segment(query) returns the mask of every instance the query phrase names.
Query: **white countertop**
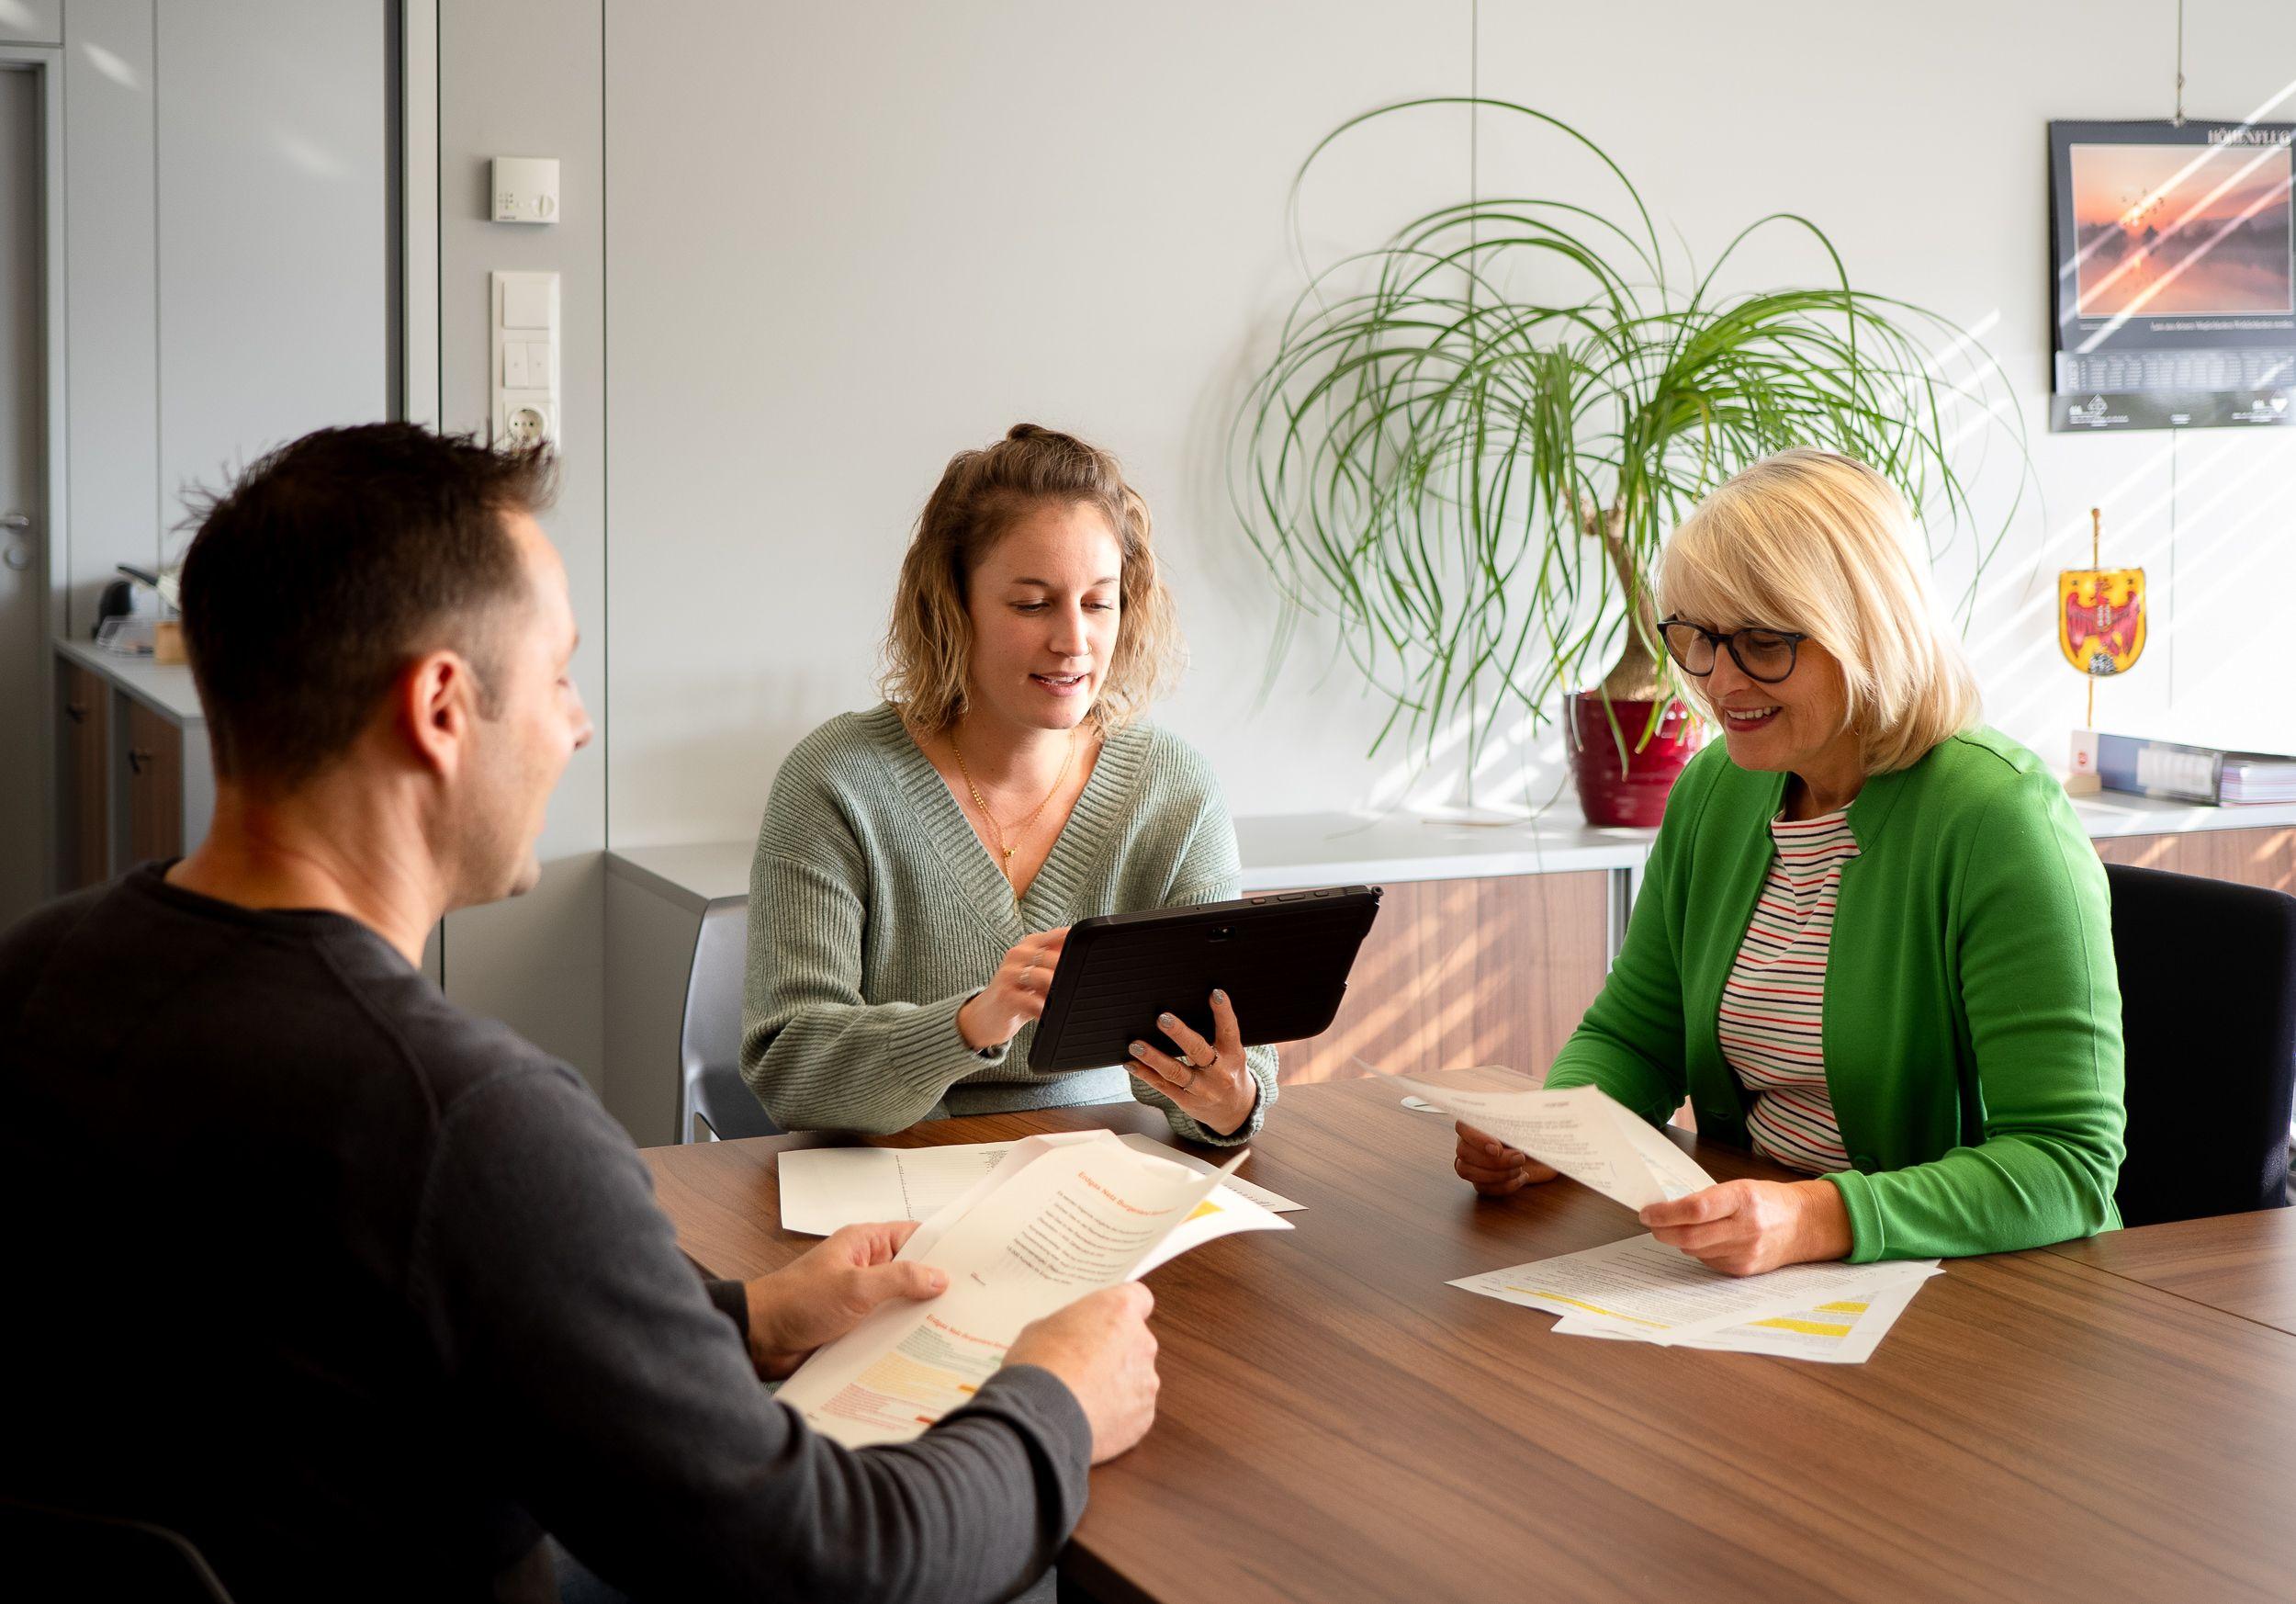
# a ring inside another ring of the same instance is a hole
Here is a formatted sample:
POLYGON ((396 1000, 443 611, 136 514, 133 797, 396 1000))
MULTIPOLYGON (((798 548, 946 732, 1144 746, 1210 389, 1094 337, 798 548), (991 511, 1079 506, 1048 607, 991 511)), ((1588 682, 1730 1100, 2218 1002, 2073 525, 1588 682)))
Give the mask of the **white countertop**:
MULTIPOLYGON (((1558 808, 1541 820, 1494 827, 1425 822, 1408 814, 1370 819, 1344 813, 1247 818, 1236 820, 1244 893, 1336 884, 1371 884, 1639 866, 1654 831, 1587 827, 1576 811, 1558 808)), ((619 849, 608 854, 609 870, 697 909, 710 902, 746 898, 755 842, 746 840, 619 849)))
MULTIPOLYGON (((1655 831, 1589 827, 1565 800, 1537 820, 1494 827, 1424 821, 1411 814, 1369 818, 1342 813, 1241 818, 1235 821, 1243 864, 1242 890, 1248 893, 1322 885, 1389 883, 1639 867, 1655 831)), ((709 902, 746 898, 754 840, 619 849, 608 854, 608 869, 698 911, 709 902)), ((2296 804, 2238 808, 2205 807, 2107 792, 2074 799, 2075 812, 2093 838, 2296 825, 2296 804)))
POLYGON ((1589 827, 1573 805, 1562 801, 1536 819, 1493 826, 1430 821, 1408 813, 1369 817, 1339 812, 1235 819, 1245 892, 1337 884, 1369 884, 1638 867, 1647 856, 1656 830, 1589 827))
POLYGON ((130 656, 98 650, 91 644, 60 638, 53 643, 58 655, 105 678, 180 726, 189 727, 203 724, 204 714, 190 668, 182 664, 161 665, 148 656, 130 656))
POLYGON ((749 840, 618 849, 606 853, 607 872, 638 884, 698 913, 707 903, 746 899, 756 842, 749 840))
POLYGON ((2270 828, 2296 825, 2296 804, 2220 807, 2169 801, 2109 791, 2072 798, 2075 812, 2092 838, 2252 828, 2270 828))

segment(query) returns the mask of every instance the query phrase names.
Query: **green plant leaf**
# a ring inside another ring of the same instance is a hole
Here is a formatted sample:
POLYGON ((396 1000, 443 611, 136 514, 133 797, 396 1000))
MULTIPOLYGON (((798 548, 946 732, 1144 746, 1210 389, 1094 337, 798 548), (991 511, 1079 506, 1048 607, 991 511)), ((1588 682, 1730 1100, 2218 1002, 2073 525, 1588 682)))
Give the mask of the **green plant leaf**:
MULTIPOLYGON (((1424 761, 1444 732, 1463 726, 1469 769, 1503 723, 1551 720, 1560 693, 1592 684, 1631 643, 1666 662, 1655 638, 1649 578, 1661 542, 1702 496, 1750 462, 1793 446, 1821 446, 1865 459, 1899 489, 1925 528, 1970 540, 1973 577, 1958 604, 1965 619, 1980 576, 2022 507, 2032 470, 2020 415, 1999 365, 1965 332, 1914 304, 1855 288, 1839 252, 1816 220, 1792 212, 1761 217, 1738 232, 1705 269, 1676 272, 1646 206, 1624 171, 1579 130, 1526 106, 1491 99, 1430 97, 1388 105, 1346 120, 1317 143, 1294 176, 1288 214, 1304 282, 1229 431, 1230 497, 1244 533, 1274 578, 1284 610, 1270 652, 1271 681, 1306 616, 1329 621, 1339 650, 1389 709, 1371 751, 1400 734, 1424 761), (1533 195, 1452 201, 1409 220, 1380 245, 1311 268, 1299 218, 1305 182, 1346 135, 1380 119, 1448 107, 1514 119, 1590 153, 1618 187, 1623 214, 1533 195), (1979 530, 1957 441, 1998 432, 2013 441, 2022 473, 2002 523, 1979 530), (1750 242, 1783 232, 1809 243, 1825 267, 1818 283, 1726 294, 1725 276, 1750 242), (1564 293, 1527 299, 1511 286, 1561 282, 1564 293), (1615 514, 1615 544, 1590 531, 1615 514)), ((1612 718, 1621 748, 1648 742, 1656 718, 1630 729, 1612 718)))

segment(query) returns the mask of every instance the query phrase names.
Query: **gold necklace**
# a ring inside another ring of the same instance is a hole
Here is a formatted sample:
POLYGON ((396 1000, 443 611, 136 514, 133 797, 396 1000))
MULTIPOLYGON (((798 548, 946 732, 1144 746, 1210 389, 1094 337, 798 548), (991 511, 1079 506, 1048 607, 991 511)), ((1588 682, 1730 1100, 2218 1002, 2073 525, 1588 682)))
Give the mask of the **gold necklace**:
MULTIPOLYGON (((949 732, 951 746, 970 796, 989 827, 1001 857, 1000 869, 1018 901, 1019 893, 1013 882, 1011 862, 1016 848, 1008 843, 1005 830, 995 818, 969 771, 952 726, 949 732)), ((1074 760, 1077 742, 1076 732, 1072 729, 1072 740, 1053 785, 1030 813, 1012 827, 1017 834, 1031 827, 1064 784, 1074 760)))

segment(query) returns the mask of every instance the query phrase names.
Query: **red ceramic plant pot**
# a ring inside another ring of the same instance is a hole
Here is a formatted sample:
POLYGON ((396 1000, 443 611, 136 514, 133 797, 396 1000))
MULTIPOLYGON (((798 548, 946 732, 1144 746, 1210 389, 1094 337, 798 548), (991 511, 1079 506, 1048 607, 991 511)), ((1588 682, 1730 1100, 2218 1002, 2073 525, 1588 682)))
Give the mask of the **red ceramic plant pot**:
POLYGON ((1671 787, 1701 743, 1701 730, 1687 707, 1678 701, 1670 701, 1656 730, 1637 749, 1656 705, 1649 701, 1615 700, 1606 706, 1598 693, 1577 693, 1570 697, 1571 763, 1582 810, 1590 825, 1654 827, 1660 823, 1671 787), (1626 750, 1622 762, 1619 735, 1613 732, 1614 717, 1626 750))

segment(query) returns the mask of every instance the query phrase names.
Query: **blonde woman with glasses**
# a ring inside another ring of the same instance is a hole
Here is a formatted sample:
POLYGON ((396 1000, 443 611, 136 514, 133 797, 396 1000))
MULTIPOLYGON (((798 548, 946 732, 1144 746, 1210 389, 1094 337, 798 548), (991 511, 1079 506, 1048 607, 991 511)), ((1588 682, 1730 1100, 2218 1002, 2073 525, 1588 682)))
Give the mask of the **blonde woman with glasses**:
POLYGON ((1158 574, 1147 507, 1109 455, 1069 435, 1023 424, 990 446, 956 455, 925 507, 900 572, 885 648, 884 703, 824 724, 789 754, 771 791, 752 871, 742 1069, 751 1089, 783 1128, 895 1132, 924 1119, 1138 1099, 1164 1109, 1176 1135, 1220 1145, 1248 1140, 1277 1095, 1275 1050, 1243 1047, 1235 1011, 1221 993, 1210 998, 1213 1040, 1165 1014, 1163 1041, 1135 1043, 1124 1066, 1039 1076, 1025 1062, 1068 926, 1081 917, 1222 900, 1239 894, 1235 834, 1210 767, 1196 751, 1141 717, 1173 672, 1180 645, 1171 603, 1158 574))
MULTIPOLYGON (((1935 614, 1906 504, 1881 475, 1850 457, 1800 448, 1761 461, 1720 487, 1687 518, 1664 554, 1659 578, 1664 642, 1685 687, 1724 739, 1691 762, 1671 796, 1621 952, 1600 995, 1548 1072, 1551 1088, 1592 1083, 1657 1124, 1689 1098, 1702 1135, 1752 1148, 1809 1180, 1736 1180, 1641 1212, 1654 1235, 1726 1272, 1749 1275, 1798 1261, 1958 1256, 2028 1248, 2116 1227, 2113 1191, 2123 1151, 2122 1022, 2105 874, 2056 781, 2034 754, 1978 723, 1979 697, 1964 659, 1935 614)), ((1462 1123, 1454 1169, 1486 1195, 1503 1196, 1554 1172, 1462 1123)))

